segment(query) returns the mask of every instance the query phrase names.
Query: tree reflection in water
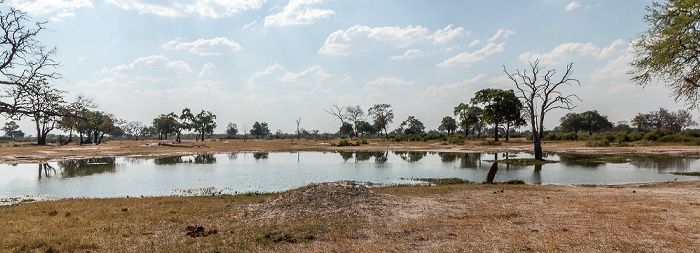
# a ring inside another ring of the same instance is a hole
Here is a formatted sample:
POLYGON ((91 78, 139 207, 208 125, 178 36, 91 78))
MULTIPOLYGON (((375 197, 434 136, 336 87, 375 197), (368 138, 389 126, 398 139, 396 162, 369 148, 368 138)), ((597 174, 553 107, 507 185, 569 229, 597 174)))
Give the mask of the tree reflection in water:
POLYGON ((253 157, 257 160, 264 159, 268 159, 269 155, 269 153, 253 153, 253 157))
POLYGON ((47 163, 42 163, 44 164, 38 164, 39 167, 38 172, 38 178, 39 180, 42 179, 42 174, 43 172, 43 177, 50 177, 53 175, 51 174, 56 175, 57 173, 56 169, 51 166, 51 165, 47 163))
POLYGON ((211 154, 202 154, 204 155, 186 156, 181 156, 167 157, 157 158, 153 160, 156 165, 172 165, 184 163, 203 164, 215 164, 217 161, 215 155, 211 154))
POLYGON ((396 151, 393 153, 397 155, 405 161, 410 162, 417 162, 419 161, 426 156, 427 156, 427 152, 410 152, 396 151))
POLYGON ((68 178, 86 176, 108 172, 112 173, 116 171, 116 157, 105 157, 103 158, 94 158, 79 160, 74 160, 60 161, 56 164, 62 169, 62 178, 68 178))

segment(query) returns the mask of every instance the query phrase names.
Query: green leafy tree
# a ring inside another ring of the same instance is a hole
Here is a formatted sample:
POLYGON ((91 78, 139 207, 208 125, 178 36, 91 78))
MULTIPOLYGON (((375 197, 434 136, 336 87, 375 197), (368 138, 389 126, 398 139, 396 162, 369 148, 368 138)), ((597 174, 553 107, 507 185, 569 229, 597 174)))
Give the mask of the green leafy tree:
POLYGON ((338 131, 341 135, 348 136, 352 137, 353 129, 353 125, 347 122, 344 122, 339 129, 339 131, 338 131))
POLYGON ((255 122, 250 131, 251 135, 255 136, 257 138, 261 139, 265 138, 269 133, 270 135, 270 131, 266 122, 258 123, 260 122, 255 122))
POLYGON ((475 93, 475 96, 471 99, 471 103, 476 104, 483 105, 483 118, 485 122, 495 125, 494 141, 499 141, 499 136, 498 131, 500 124, 515 120, 520 117, 520 113, 522 105, 516 96, 513 90, 505 90, 488 88, 481 90, 475 93))
POLYGON ((199 136, 201 141, 204 141, 205 136, 213 134, 214 130, 217 126, 215 121, 216 117, 212 112, 202 110, 200 113, 195 116, 194 125, 194 129, 199 131, 199 136))
POLYGON ((403 133, 406 134, 419 134, 424 132, 425 128, 424 124, 419 120, 413 116, 409 116, 407 119, 400 124, 400 128, 403 129, 403 133))
POLYGON ((383 129, 385 134, 385 138, 389 140, 387 126, 392 122, 394 117, 393 110, 391 109, 391 105, 387 104, 375 104, 374 106, 368 109, 368 115, 374 119, 374 126, 378 131, 383 129))
POLYGON ((230 122, 229 122, 227 126, 226 133, 229 139, 230 138, 235 138, 236 134, 238 133, 238 129, 237 124, 230 122))
POLYGON ((697 108, 700 101, 700 39, 700 1, 694 0, 670 0, 662 4, 655 2, 647 8, 648 14, 643 18, 651 27, 632 43, 636 57, 631 63, 633 69, 630 73, 633 81, 640 85, 645 86, 660 82, 671 88, 677 101, 683 100, 691 109, 697 108))
POLYGON ((456 130, 458 126, 456 121, 454 118, 447 116, 443 118, 439 127, 438 126, 438 130, 443 131, 447 131, 448 135, 452 135, 456 130))
POLYGON ((155 130, 159 140, 167 140, 169 135, 177 133, 179 123, 174 113, 170 113, 168 114, 162 114, 155 118, 152 123, 154 130, 155 130))
POLYGON ((5 133, 5 136, 10 138, 12 139, 21 138, 25 135, 24 134, 20 129, 19 131, 19 125, 14 121, 7 121, 2 129, 5 133))
POLYGON ((357 125, 356 126, 356 130, 358 134, 359 135, 363 136, 366 134, 374 134, 376 130, 375 129, 369 122, 365 121, 358 121, 357 125))

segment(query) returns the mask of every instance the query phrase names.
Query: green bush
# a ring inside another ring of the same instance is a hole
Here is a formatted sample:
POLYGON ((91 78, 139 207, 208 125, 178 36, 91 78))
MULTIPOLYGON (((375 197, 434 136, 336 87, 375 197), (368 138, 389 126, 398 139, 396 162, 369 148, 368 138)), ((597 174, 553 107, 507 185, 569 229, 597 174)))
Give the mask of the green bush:
POLYGON ((492 140, 488 140, 480 143, 482 144, 480 145, 493 146, 497 146, 501 145, 501 142, 499 142, 492 140))
POLYGON ((337 146, 351 146, 351 143, 347 140, 341 140, 338 144, 337 146))
POLYGON ((606 147, 610 146, 610 141, 609 141, 606 139, 601 139, 603 140, 595 141, 588 141, 586 144, 587 147, 606 147))

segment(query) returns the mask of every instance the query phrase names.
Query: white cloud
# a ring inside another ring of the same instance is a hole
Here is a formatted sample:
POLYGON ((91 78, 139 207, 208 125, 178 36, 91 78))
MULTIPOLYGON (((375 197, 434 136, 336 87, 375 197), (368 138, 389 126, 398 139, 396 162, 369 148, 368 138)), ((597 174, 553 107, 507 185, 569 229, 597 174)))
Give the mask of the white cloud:
POLYGON ((459 54, 440 63, 436 66, 443 67, 449 67, 459 65, 468 66, 473 63, 479 61, 492 54, 504 51, 505 42, 503 42, 498 44, 492 43, 487 44, 486 46, 478 50, 476 50, 470 53, 466 52, 459 54))
POLYGON ((179 42, 175 40, 169 42, 163 45, 162 47, 168 50, 174 49, 177 50, 186 50, 191 53, 197 54, 201 56, 206 56, 215 55, 219 56, 225 53, 229 53, 241 50, 242 47, 236 42, 224 37, 219 37, 209 40, 199 39, 195 41, 191 42, 179 42))
POLYGON ((203 69, 199 72, 198 76, 202 77, 210 75, 213 73, 216 67, 215 66, 213 63, 207 63, 201 68, 203 69))
POLYGON ((257 21, 253 21, 253 22, 246 24, 243 26, 243 29, 249 29, 253 30, 256 28, 252 27, 256 24, 257 21))
POLYGON ((429 35, 428 28, 408 26, 404 28, 396 27, 370 27, 357 25, 344 30, 339 30, 334 32, 329 35, 324 44, 319 50, 319 53, 331 55, 348 55, 356 53, 377 50, 385 50, 410 47, 415 44, 425 42, 440 43, 444 43, 460 35, 465 34, 462 27, 452 29, 450 25, 429 35))
POLYGON ((156 0, 105 0, 109 3, 116 5, 121 8, 128 10, 134 9, 141 13, 154 14, 159 16, 176 17, 183 17, 195 14, 205 17, 217 18, 229 16, 239 11, 244 11, 250 9, 260 9, 266 0, 172 0, 168 1, 156 0))
POLYGON ((473 47, 482 43, 482 41, 480 40, 475 40, 473 41, 467 46, 472 47, 473 47))
POLYGON ((321 67, 317 65, 298 73, 291 72, 278 63, 268 67, 263 71, 255 73, 248 81, 248 88, 253 89, 264 86, 267 87, 273 87, 281 85, 285 86, 290 85, 319 85, 334 75, 325 72, 321 67))
POLYGON ((93 3, 89 0, 38 0, 34 1, 24 0, 7 0, 7 4, 16 8, 34 15, 41 15, 53 13, 58 13, 51 19, 55 21, 60 20, 63 18, 74 16, 74 10, 80 8, 93 8, 93 3))
POLYGON ((531 51, 523 53, 519 57, 519 59, 525 62, 537 59, 546 64, 559 64, 569 62, 576 58, 589 56, 603 58, 607 58, 617 52, 617 47, 626 43, 623 40, 619 39, 614 41, 608 46, 602 49, 590 42, 585 44, 581 43, 563 43, 556 47, 552 51, 545 53, 536 53, 531 51))
POLYGON ((425 91, 421 93, 420 97, 433 101, 450 101, 458 98, 461 99, 467 98, 473 96, 474 92, 472 86, 482 83, 484 78, 488 75, 481 73, 476 76, 470 79, 466 79, 462 81, 453 83, 446 84, 439 86, 435 85, 428 87, 425 91))
POLYGON ((508 39, 509 36, 515 33, 514 31, 507 30, 503 28, 502 28, 498 30, 494 36, 488 39, 488 42, 493 42, 498 39, 502 37, 504 39, 508 39))
POLYGON ((572 2, 568 4, 565 8, 566 11, 570 11, 577 8, 581 7, 581 4, 575 1, 572 1, 572 2))
POLYGON ((464 35, 468 34, 468 32, 464 32, 464 28, 460 27, 454 29, 450 29, 452 28, 452 24, 449 25, 443 29, 438 30, 431 36, 429 37, 437 44, 443 44, 450 41, 455 38, 464 35))
POLYGON ((373 90, 382 87, 387 87, 396 88, 404 86, 409 86, 413 85, 416 81, 407 81, 399 78, 393 77, 392 78, 386 77, 380 77, 374 80, 366 82, 366 87, 362 89, 365 90, 373 90))
POLYGON ((585 44, 579 43, 565 43, 558 46, 551 51, 547 53, 541 53, 527 52, 520 55, 519 59, 526 62, 529 61, 533 61, 538 58, 542 63, 549 64, 559 64, 564 62, 571 61, 572 58, 586 56, 595 56, 601 51, 598 47, 589 42, 585 44))
POLYGON ((185 73, 192 73, 193 71, 187 63, 178 60, 174 61, 170 61, 167 57, 160 55, 152 55, 150 56, 136 59, 135 61, 129 64, 124 64, 116 66, 110 69, 103 69, 102 73, 112 73, 117 77, 131 79, 153 81, 153 82, 164 81, 171 77, 175 77, 180 76, 185 73))
POLYGON ((328 10, 313 8, 309 5, 321 3, 323 0, 289 0, 288 5, 283 8, 282 12, 265 17, 265 26, 282 26, 297 25, 312 24, 316 22, 316 20, 327 18, 335 14, 334 10, 328 10))
POLYGON ((388 59, 390 60, 400 60, 417 58, 422 57, 426 55, 421 49, 411 49, 407 51, 406 51, 403 55, 393 56, 388 59))

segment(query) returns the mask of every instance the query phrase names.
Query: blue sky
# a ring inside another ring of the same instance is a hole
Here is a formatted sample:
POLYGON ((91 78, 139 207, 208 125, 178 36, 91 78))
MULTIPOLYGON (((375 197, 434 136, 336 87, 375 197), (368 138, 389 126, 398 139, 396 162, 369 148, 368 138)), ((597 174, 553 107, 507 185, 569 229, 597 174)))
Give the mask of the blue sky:
MULTIPOLYGON (((648 28, 642 20, 650 1, 560 1, 556 0, 510 1, 281 0, 6 0, 5 3, 27 12, 35 19, 48 21, 48 28, 39 39, 48 46, 56 47, 64 79, 55 81, 57 88, 68 91, 68 101, 79 93, 94 98, 100 109, 128 121, 140 121, 148 124, 160 114, 179 112, 186 107, 193 111, 208 110, 217 115, 217 133, 223 133, 228 122, 250 126, 256 121, 267 122, 272 131, 294 132, 296 118, 302 118, 301 128, 335 133, 341 124, 324 111, 336 103, 342 106, 361 105, 365 110, 375 104, 390 103, 396 115, 391 130, 412 114, 430 129, 436 129, 444 116, 451 116, 454 107, 461 102, 468 102, 476 91, 486 88, 514 89, 514 84, 503 74, 503 66, 512 71, 528 67, 528 60, 539 59, 542 67, 563 71, 567 63, 574 62, 574 77, 580 80, 581 86, 566 87, 563 91, 577 94, 582 100, 574 111, 598 110, 613 122, 632 119, 638 112, 646 113, 663 107, 674 111, 685 107, 674 102, 662 85, 644 88, 632 84, 626 74, 633 56, 629 51, 629 43, 648 28)), ((547 115, 546 128, 554 128, 566 111, 555 111, 547 115)), ((25 133, 35 135, 30 121, 20 123, 25 133)))

